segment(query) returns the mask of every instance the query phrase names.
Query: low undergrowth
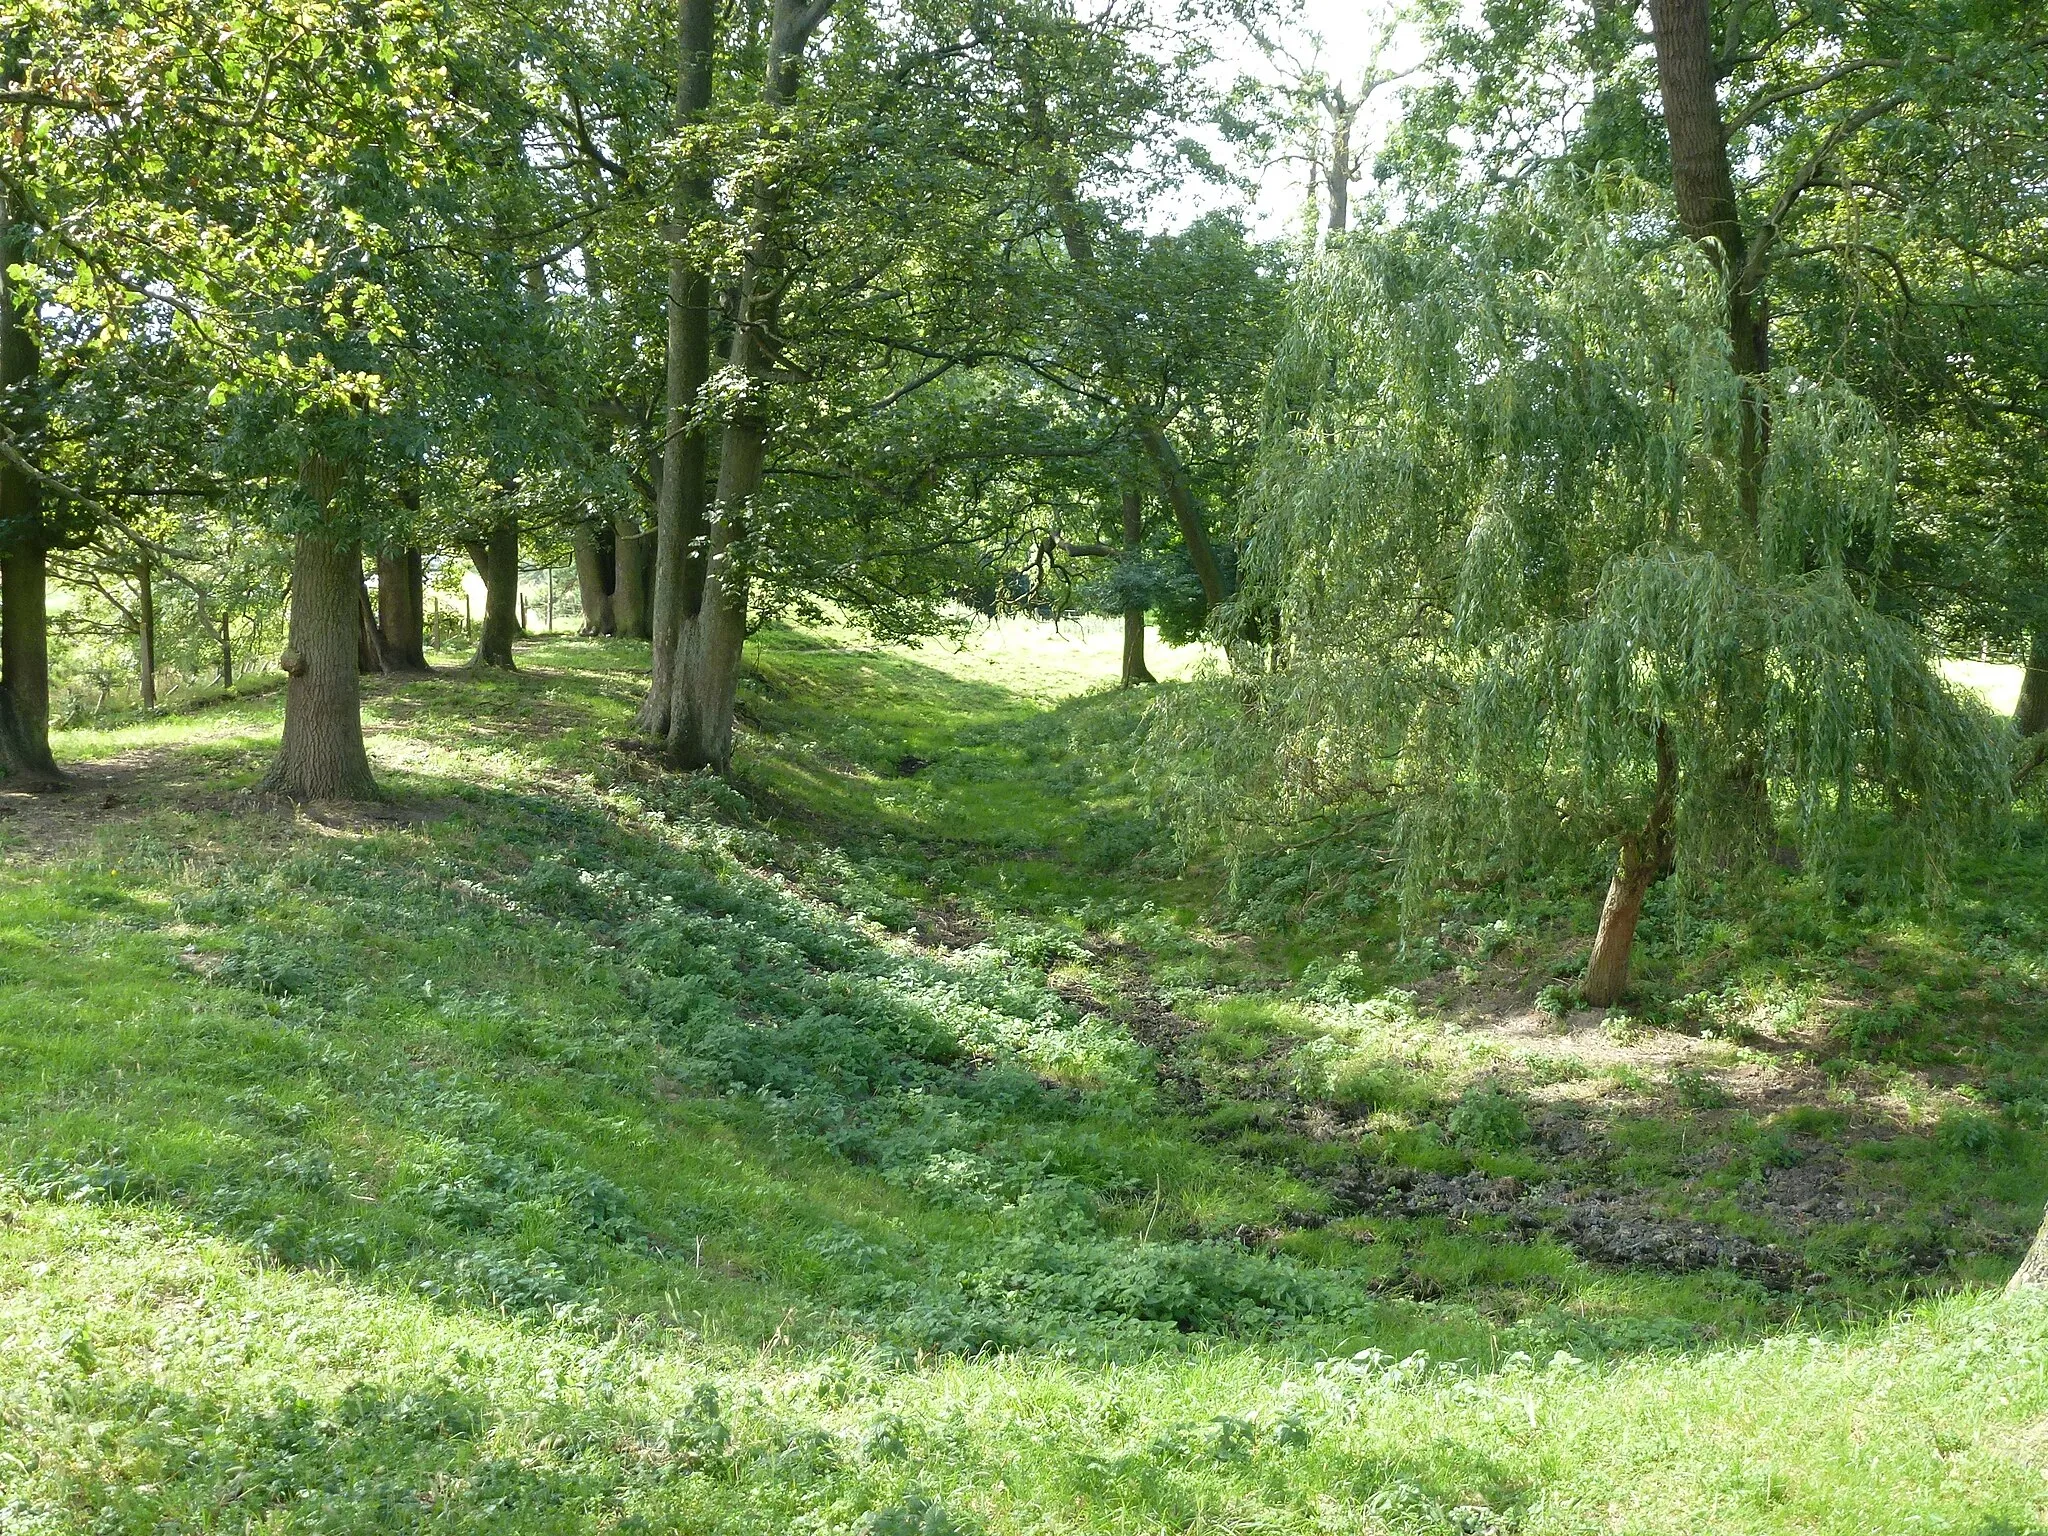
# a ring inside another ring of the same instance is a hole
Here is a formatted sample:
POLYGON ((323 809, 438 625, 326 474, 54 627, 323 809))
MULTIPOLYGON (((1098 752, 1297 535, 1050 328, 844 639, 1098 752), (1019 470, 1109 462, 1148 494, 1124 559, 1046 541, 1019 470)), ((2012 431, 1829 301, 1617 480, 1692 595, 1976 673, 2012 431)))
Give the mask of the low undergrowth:
POLYGON ((1532 880, 1463 899, 1428 956, 1401 950, 1365 881, 1327 914, 1230 922, 1244 889, 1178 866, 1130 775, 1138 707, 1115 694, 1035 697, 1032 654, 876 651, 776 629, 761 636, 737 787, 670 777, 623 749, 636 692, 630 646, 567 642, 525 649, 517 678, 445 677, 372 692, 372 750, 396 807, 373 815, 280 812, 244 798, 276 732, 272 698, 59 740, 71 758, 119 764, 73 819, 0 824, 0 1531, 485 1529, 920 1533, 1078 1530, 1481 1531, 2039 1529, 2048 1317, 1993 1297, 2043 1181, 2031 873, 1978 907, 1844 925, 1792 884, 1744 926, 1697 903, 1685 940, 1651 952, 1643 1001, 1628 1017, 1590 1017, 1567 994, 1577 908, 1532 880), (1858 1041, 1854 1019, 1879 1005, 1899 1023, 1858 1041))

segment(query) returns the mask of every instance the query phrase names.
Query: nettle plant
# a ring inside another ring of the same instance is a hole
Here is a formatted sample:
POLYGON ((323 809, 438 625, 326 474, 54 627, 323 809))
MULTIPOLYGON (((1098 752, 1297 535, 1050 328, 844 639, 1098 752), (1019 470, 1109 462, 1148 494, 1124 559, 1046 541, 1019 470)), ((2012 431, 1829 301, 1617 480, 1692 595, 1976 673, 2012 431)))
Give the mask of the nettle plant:
POLYGON ((1597 1006, 1619 998, 1645 893, 1672 869, 1764 850, 1786 835, 1825 866, 1863 806, 1896 819, 1886 846, 1902 868, 1938 876, 1946 854, 2005 798, 2004 750, 1986 718, 1950 691, 1910 631, 1881 609, 1894 475, 1890 440, 1870 408, 1842 386, 1789 373, 1742 377, 1729 360, 1722 279, 1706 252, 1674 235, 1646 190, 1613 181, 1522 196, 1498 215, 1349 237, 1306 272, 1271 380, 1267 424, 1251 496, 1243 607, 1269 617, 1269 668, 1212 684, 1233 694, 1231 709, 1182 712, 1179 732, 1210 784, 1185 802, 1222 820, 1236 807, 1322 809, 1347 800, 1392 804, 1411 917, 1453 863, 1565 842, 1615 850, 1614 871, 1582 994, 1597 1006))

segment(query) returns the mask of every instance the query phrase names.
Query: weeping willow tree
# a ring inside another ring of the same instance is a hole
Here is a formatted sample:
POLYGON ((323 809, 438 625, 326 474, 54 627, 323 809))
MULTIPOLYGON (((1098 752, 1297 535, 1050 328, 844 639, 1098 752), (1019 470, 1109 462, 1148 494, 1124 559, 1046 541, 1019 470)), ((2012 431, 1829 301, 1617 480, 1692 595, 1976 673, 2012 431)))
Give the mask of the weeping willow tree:
POLYGON ((1178 804, 1216 826, 1363 800, 1396 808, 1394 840, 1411 915, 1451 864, 1566 841, 1613 851, 1613 870, 1582 992, 1596 1006, 1620 998, 1646 892, 1687 861, 1752 853, 1788 836, 1825 865, 1861 806, 1896 818, 1893 854, 1938 877, 1946 853, 2002 800, 2005 749, 1982 715, 1943 684, 1911 632, 1872 606, 1873 576, 1884 568, 1894 472, 1886 431, 1848 390, 1781 372, 1754 385, 1731 366, 1720 277, 1695 245, 1667 238, 1645 195, 1613 184, 1565 199, 1530 197, 1497 219, 1446 230, 1351 236, 1305 274, 1271 381, 1265 432, 1250 498, 1242 604, 1267 616, 1271 664, 1258 674, 1217 680, 1173 715, 1178 804), (1761 387, 1769 429, 1762 466, 1744 453, 1743 421, 1761 387))

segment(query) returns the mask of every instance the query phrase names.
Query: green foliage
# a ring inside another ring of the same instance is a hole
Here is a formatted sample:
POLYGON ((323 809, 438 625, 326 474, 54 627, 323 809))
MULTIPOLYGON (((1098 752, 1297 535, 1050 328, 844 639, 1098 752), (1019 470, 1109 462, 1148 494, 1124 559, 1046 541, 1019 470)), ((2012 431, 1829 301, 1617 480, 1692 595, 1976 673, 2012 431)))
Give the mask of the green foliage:
POLYGON ((1487 1085, 1467 1091, 1450 1111, 1445 1123, 1453 1139, 1460 1145, 1476 1151, 1499 1152, 1511 1151, 1526 1142, 1529 1132, 1528 1118, 1523 1106, 1515 1096, 1495 1086, 1487 1085))
MULTIPOLYGON (((1054 658, 1005 630, 962 654, 851 649, 772 629, 739 787, 651 774, 635 755, 602 752, 631 707, 628 645, 532 645, 517 678, 373 686, 369 705, 408 820, 333 824, 245 810, 229 794, 257 774, 277 707, 262 698, 63 740, 76 756, 155 750, 167 766, 51 855, 7 817, 0 899, 0 1341, 7 1518, 204 1524, 223 1508, 315 1529, 856 1529, 867 1518, 1012 1536, 1055 1508, 1078 1529, 1230 1518, 1312 1524, 1331 1500, 1418 1526, 1496 1523, 1565 1497, 1686 1530, 1726 1516, 1729 1443, 1805 1492, 1757 1506, 1761 1530, 2030 1509, 2039 1474, 1995 1449, 2037 1419, 2035 1319, 2025 1303, 1896 1298, 2003 1279, 1976 1224, 2026 1222, 2041 1179, 2038 1134, 2001 1122, 1992 1156, 1948 1149, 1935 1129, 1886 1136, 1887 1158, 1846 1158, 1885 1213, 1789 1233, 1744 1206, 1711 1219, 1779 1240, 1828 1272, 1819 1290, 1772 1298, 1739 1274, 1588 1262, 1484 1209, 1393 1214, 1324 1200, 1368 1170, 1465 1191, 1630 1179, 1645 1205, 1758 1198, 1864 1144, 1870 1101, 1928 1091, 1907 1067, 1858 1100, 1730 1126, 1805 1159, 1701 1171, 1716 1146, 1648 1073, 1619 1089, 1601 1060, 1521 1062, 1457 1023, 1437 978, 1389 991, 1390 956, 1367 938, 1284 952, 1205 925, 1209 886, 1086 868, 1083 813, 1141 818, 1114 752, 1130 710, 1114 693, 1039 703, 1054 658), (1907 1402, 1952 1423, 1974 1454, 1872 1456, 1851 1432, 1907 1402), (1645 1467, 1622 1433, 1648 1423, 1713 1446, 1645 1467), (1364 1109, 1341 1118, 1293 1085, 1313 1060, 1364 1109), (901 929, 865 917, 885 895, 911 907, 901 929), (888 772, 905 751, 932 761, 912 780, 888 772), (1206 1055, 1208 1031, 1253 1048, 1206 1055)), ((1969 874, 1992 898, 1850 928, 1789 879, 1753 908, 1704 899, 1669 988, 1718 998, 1717 1028, 1801 991, 1772 966, 1864 963, 1920 998, 1916 1032, 1989 1030, 1961 989, 2033 952, 2031 844, 1969 874)), ((1437 936, 1448 949, 1517 967, 1512 1011, 1570 931, 1546 896, 1509 886, 1482 891, 1437 936)), ((2041 1077, 2013 1028, 1990 1103, 2025 1102, 2041 1077)))
POLYGON ((1445 871, 1562 847, 1588 851, 1643 826, 1656 776, 1655 741, 1668 738, 1676 760, 1680 862, 1693 870, 1756 844, 1758 804, 1730 787, 1761 776, 1810 858, 1828 868, 1846 845, 1859 806, 1882 794, 1897 818, 1890 849, 1900 872, 1936 875, 2002 802, 2006 754, 1989 722, 1939 680, 1914 634, 1875 605, 1867 573, 1884 568, 1893 470, 1887 433, 1866 405, 1840 386, 1779 372, 1767 383, 1773 435, 1753 525, 1742 507, 1741 384, 1728 364, 1717 277, 1693 249, 1646 236, 1643 192, 1607 182, 1531 193, 1495 219, 1438 222, 1345 242, 1305 273, 1274 373, 1249 525, 1245 607, 1267 605, 1279 616, 1274 662, 1163 705, 1156 766, 1163 792, 1195 833, 1236 835, 1348 805, 1392 805, 1407 911, 1419 919, 1445 871))

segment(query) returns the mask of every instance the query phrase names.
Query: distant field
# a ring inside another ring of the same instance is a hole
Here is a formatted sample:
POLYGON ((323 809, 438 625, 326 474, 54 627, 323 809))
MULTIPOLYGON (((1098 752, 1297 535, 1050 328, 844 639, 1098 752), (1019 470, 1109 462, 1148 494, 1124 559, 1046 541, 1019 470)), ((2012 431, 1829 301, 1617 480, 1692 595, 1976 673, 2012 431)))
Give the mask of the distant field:
POLYGON ((1948 660, 1941 663, 1941 669, 1946 676, 1959 685, 1975 690, 1999 713, 2010 715, 2017 701, 2024 669, 2020 666, 1963 660, 1948 660))

